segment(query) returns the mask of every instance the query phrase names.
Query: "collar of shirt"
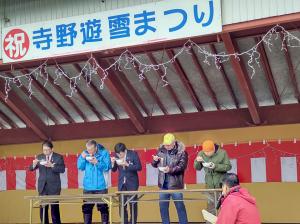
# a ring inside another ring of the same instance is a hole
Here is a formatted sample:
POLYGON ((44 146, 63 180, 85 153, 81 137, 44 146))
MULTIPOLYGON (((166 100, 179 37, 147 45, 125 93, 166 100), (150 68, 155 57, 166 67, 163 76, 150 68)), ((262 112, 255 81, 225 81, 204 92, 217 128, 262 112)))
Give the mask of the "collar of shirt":
POLYGON ((53 151, 51 154, 46 156, 46 160, 49 161, 51 161, 53 153, 53 151))

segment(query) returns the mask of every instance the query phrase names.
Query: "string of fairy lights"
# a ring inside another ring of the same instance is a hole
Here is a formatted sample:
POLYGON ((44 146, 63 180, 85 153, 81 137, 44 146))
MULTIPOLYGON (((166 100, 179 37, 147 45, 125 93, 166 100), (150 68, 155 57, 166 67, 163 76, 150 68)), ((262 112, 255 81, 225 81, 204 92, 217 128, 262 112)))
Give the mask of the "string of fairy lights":
MULTIPOLYGON (((66 96, 71 97, 77 92, 80 79, 84 79, 87 87, 89 87, 94 76, 99 76, 99 72, 101 76, 98 88, 101 90, 104 88, 106 79, 108 78, 112 69, 121 71, 124 69, 129 70, 134 69, 138 71, 137 78, 142 82, 146 77, 146 73, 152 70, 155 71, 161 70, 160 76, 163 87, 169 84, 167 77, 170 64, 174 63, 178 57, 185 53, 190 54, 193 48, 198 54, 203 56, 203 63, 211 66, 213 61, 216 69, 221 69, 220 64, 227 62, 232 57, 236 58, 240 61, 242 56, 248 56, 247 64, 252 72, 251 73, 251 78, 253 78, 256 73, 256 66, 260 66, 260 57, 259 48, 263 43, 271 53, 272 52, 273 40, 277 40, 281 37, 281 50, 286 51, 288 46, 290 48, 300 47, 300 39, 288 31, 283 27, 279 25, 276 25, 269 30, 256 44, 246 51, 227 54, 224 52, 220 52, 215 54, 209 51, 203 46, 201 46, 191 40, 186 41, 183 45, 173 57, 160 63, 154 64, 146 64, 136 55, 127 49, 112 63, 105 67, 101 66, 92 54, 83 65, 80 72, 74 76, 74 74, 69 74, 66 72, 56 62, 53 85, 59 85, 59 80, 63 77, 68 80, 70 91, 66 91, 66 96)), ((11 77, 6 75, 0 74, 0 78, 5 80, 4 92, 5 90, 5 101, 9 98, 9 93, 12 89, 12 84, 19 88, 23 85, 26 85, 30 99, 33 93, 32 83, 40 78, 44 80, 44 87, 46 87, 49 80, 49 68, 47 64, 48 60, 45 60, 41 65, 30 71, 11 77), (23 78, 27 80, 27 82, 22 82, 23 78)))

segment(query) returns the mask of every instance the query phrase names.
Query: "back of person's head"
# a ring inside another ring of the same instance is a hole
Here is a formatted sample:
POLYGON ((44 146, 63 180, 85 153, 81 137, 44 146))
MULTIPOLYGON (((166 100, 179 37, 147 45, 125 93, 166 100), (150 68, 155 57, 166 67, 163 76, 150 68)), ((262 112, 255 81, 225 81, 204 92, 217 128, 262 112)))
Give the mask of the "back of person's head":
POLYGON ((86 142, 86 146, 92 146, 96 147, 97 146, 97 142, 94 140, 89 140, 86 142))
POLYGON ((127 149, 125 144, 123 143, 117 143, 114 148, 115 152, 116 153, 125 152, 126 148, 127 149))
POLYGON ((237 175, 233 173, 226 173, 223 177, 221 182, 223 186, 224 185, 225 185, 229 187, 230 188, 237 186, 240 184, 239 179, 237 175))
POLYGON ((42 148, 44 146, 49 148, 52 149, 53 149, 53 143, 49 140, 45 140, 42 144, 42 148))

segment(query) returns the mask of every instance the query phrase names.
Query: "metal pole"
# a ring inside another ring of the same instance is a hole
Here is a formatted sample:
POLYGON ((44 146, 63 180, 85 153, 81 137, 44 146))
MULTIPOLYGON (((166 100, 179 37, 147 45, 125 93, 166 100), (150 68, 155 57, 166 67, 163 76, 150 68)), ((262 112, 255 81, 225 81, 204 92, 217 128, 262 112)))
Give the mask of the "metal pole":
POLYGON ((124 218, 125 220, 124 213, 124 196, 121 192, 121 223, 124 224, 124 218))
POLYGON ((131 202, 131 218, 132 222, 130 223, 134 224, 135 218, 134 220, 135 215, 134 217, 135 214, 134 207, 134 202, 131 202))
POLYGON ((218 201, 217 197, 217 193, 218 192, 214 191, 214 205, 215 211, 215 215, 217 215, 217 207, 216 209, 217 203, 217 199, 218 201))
POLYGON ((43 210, 43 218, 42 223, 45 224, 45 205, 42 206, 43 210))
POLYGON ((30 215, 29 220, 30 218, 29 223, 32 224, 32 211, 33 203, 31 198, 30 200, 30 215))
POLYGON ((110 224, 114 223, 112 221, 112 196, 110 196, 109 199, 109 216, 110 224))

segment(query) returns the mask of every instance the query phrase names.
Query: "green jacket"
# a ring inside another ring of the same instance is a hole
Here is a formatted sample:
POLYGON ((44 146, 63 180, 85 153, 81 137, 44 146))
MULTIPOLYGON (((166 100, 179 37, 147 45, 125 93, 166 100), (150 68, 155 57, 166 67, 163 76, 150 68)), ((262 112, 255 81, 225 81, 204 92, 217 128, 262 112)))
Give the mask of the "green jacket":
POLYGON ((211 189, 221 188, 221 180, 223 176, 227 171, 231 170, 231 164, 228 156, 225 150, 221 149, 217 144, 216 146, 216 151, 214 155, 210 157, 206 156, 203 151, 198 152, 198 156, 200 156, 203 158, 205 162, 212 162, 216 165, 214 169, 210 169, 203 166, 201 162, 197 162, 197 160, 194 161, 194 167, 196 170, 200 170, 204 167, 205 174, 205 178, 206 188, 211 189))

